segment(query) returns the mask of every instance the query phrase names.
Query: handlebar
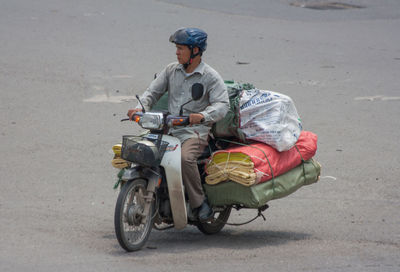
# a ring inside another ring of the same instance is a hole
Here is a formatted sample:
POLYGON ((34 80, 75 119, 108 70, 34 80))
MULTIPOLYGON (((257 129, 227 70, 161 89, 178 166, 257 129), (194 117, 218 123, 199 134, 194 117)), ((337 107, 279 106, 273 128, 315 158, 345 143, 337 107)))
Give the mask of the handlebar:
POLYGON ((185 126, 190 124, 190 121, 189 116, 167 116, 166 124, 170 127, 177 126, 185 126))
MULTIPOLYGON (((169 127, 180 126, 186 126, 190 124, 190 120, 189 116, 179 116, 164 114, 164 118, 163 122, 165 126, 169 127)), ((132 115, 132 121, 139 123, 140 119, 147 113, 140 112, 136 112, 136 113, 132 115)), ((120 120, 122 122, 126 121, 130 121, 130 119, 129 118, 125 118, 120 120)))
MULTIPOLYGON (((139 111, 132 115, 132 121, 138 122, 140 119, 141 116, 143 116, 143 112, 141 112, 139 111), (139 119, 137 119, 138 117, 139 119)), ((130 119, 129 118, 125 118, 120 120, 122 122, 126 121, 130 121, 130 119)))

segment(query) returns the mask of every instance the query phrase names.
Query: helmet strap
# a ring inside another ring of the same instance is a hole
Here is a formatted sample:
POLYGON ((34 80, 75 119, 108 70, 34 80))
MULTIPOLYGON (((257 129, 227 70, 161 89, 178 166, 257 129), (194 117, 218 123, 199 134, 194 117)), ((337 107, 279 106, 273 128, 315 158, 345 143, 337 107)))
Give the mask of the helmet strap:
POLYGON ((194 54, 193 51, 194 51, 192 46, 191 48, 190 46, 191 52, 190 58, 187 63, 183 64, 184 68, 187 69, 187 68, 191 63, 192 65, 193 60, 196 56, 200 55, 201 51, 199 49, 198 53, 194 54))

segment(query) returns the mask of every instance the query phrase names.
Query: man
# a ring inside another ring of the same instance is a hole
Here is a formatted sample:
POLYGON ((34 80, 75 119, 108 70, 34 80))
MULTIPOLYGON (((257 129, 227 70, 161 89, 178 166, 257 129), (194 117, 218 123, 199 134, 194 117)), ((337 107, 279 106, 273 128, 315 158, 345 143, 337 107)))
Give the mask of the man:
MULTIPOLYGON (((229 99, 225 84, 220 75, 212 68, 202 61, 202 55, 207 46, 207 34, 202 30, 195 28, 180 28, 168 40, 176 45, 176 54, 178 62, 172 63, 162 70, 144 93, 140 99, 145 109, 149 110, 165 92, 168 92, 168 109, 171 114, 179 115, 180 106, 191 99, 191 88, 194 83, 201 83, 204 87, 204 94, 200 99, 186 104, 183 109, 183 115, 189 115, 190 126, 170 128, 169 133, 179 139, 182 144, 182 176, 184 185, 189 197, 189 201, 191 208, 197 211, 200 221, 205 222, 213 218, 213 211, 209 206, 204 194, 197 165, 197 159, 207 145, 208 135, 212 124, 225 116, 229 107, 229 99)), ((139 106, 135 109, 128 110, 128 115, 131 120, 134 113, 142 110, 139 106)))

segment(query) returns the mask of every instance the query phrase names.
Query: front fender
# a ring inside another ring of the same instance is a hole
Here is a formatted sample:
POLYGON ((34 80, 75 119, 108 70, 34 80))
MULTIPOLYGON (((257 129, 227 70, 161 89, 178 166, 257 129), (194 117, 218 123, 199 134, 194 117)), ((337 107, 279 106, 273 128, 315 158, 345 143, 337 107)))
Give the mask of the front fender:
POLYGON ((132 168, 127 168, 123 169, 123 172, 120 177, 121 181, 127 181, 139 178, 144 178, 144 176, 141 170, 141 167, 137 165, 138 166, 130 167, 132 168))
POLYGON ((118 179, 113 188, 116 189, 121 185, 121 186, 127 182, 127 181, 132 180, 139 178, 145 178, 141 170, 141 167, 138 165, 135 166, 130 168, 125 168, 121 169, 117 176, 119 178, 118 179))
POLYGON ((147 189, 153 193, 155 193, 155 191, 156 185, 161 176, 158 172, 154 171, 149 168, 145 167, 144 168, 138 165, 133 167, 129 168, 122 169, 118 175, 119 179, 117 183, 116 187, 118 187, 118 184, 123 183, 137 179, 143 179, 147 181, 148 183, 148 187, 147 189))

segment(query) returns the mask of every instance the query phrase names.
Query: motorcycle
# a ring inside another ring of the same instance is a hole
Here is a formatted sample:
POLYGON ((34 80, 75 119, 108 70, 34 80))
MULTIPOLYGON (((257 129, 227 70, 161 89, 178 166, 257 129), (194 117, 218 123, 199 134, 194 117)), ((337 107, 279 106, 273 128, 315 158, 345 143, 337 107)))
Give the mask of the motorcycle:
MULTIPOLYGON (((184 229, 188 224, 196 226, 203 234, 215 234, 222 230, 227 223, 232 207, 237 209, 244 208, 236 205, 213 206, 214 216, 212 220, 201 223, 187 202, 188 198, 183 185, 181 171, 181 143, 177 138, 167 134, 170 127, 189 125, 189 117, 182 115, 183 106, 202 97, 203 93, 203 86, 197 83, 192 86, 192 99, 181 105, 179 117, 165 112, 142 111, 134 114, 132 120, 139 124, 142 128, 150 130, 150 133, 140 136, 127 135, 123 137, 122 145, 115 145, 113 149, 115 156, 113 163, 114 166, 121 169, 118 175, 119 179, 114 188, 121 187, 115 208, 114 223, 116 236, 120 245, 128 252, 140 250, 145 244, 148 239, 152 229, 163 230, 171 228, 184 229)), ((199 171, 203 174, 206 160, 217 147, 212 144, 198 160, 199 171)), ((258 209, 258 216, 262 216, 261 212, 269 206, 266 205, 258 209)), ((124 119, 120 121, 127 121, 130 119, 124 119)), ((204 183, 204 175, 202 177, 204 183)))

